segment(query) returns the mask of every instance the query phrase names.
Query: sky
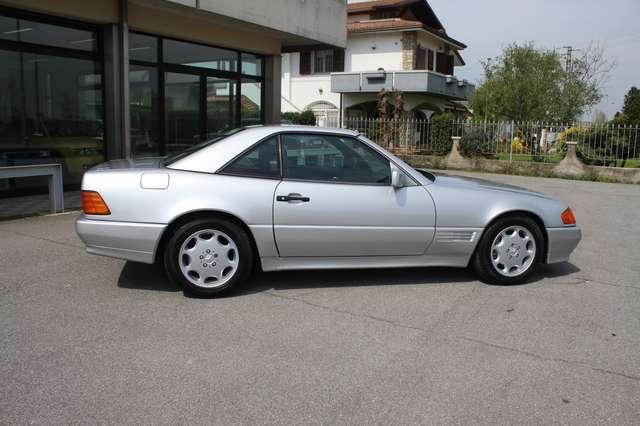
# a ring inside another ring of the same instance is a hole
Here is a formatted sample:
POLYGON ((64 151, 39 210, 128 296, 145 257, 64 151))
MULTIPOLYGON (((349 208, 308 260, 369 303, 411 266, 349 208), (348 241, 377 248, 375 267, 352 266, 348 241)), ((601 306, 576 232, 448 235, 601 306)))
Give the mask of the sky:
MULTIPOLYGON (((475 83, 480 82, 483 74, 480 62, 498 56, 504 47, 511 43, 532 41, 539 47, 561 50, 565 45, 579 49, 588 47, 592 41, 599 43, 605 50, 605 55, 616 63, 604 86, 605 99, 594 108, 603 110, 609 119, 621 109, 626 92, 633 86, 640 87, 640 0, 429 0, 430 4, 445 27, 448 35, 466 44, 468 48, 461 52, 467 65, 456 69, 457 75, 475 83)), ((584 118, 592 118, 591 113, 584 118)))

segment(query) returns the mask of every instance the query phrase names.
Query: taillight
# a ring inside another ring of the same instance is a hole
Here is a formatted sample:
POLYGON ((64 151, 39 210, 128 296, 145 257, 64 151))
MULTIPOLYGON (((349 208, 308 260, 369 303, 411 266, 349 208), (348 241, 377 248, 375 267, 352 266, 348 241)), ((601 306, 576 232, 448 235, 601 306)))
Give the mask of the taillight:
POLYGON ((108 207, 98 192, 92 191, 84 191, 84 189, 81 193, 82 197, 82 204, 83 210, 85 214, 94 215, 110 215, 110 211, 108 207))
POLYGON ((561 217, 563 224, 568 225, 575 225, 576 221, 575 216, 571 208, 567 208, 562 212, 561 217))

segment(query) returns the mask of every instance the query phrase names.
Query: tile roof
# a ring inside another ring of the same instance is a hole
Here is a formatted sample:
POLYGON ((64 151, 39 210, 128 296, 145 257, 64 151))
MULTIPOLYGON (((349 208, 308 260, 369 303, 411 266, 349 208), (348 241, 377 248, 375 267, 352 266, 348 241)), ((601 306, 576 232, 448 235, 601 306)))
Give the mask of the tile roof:
POLYGON ((350 33, 366 32, 370 31, 383 30, 408 29, 418 29, 423 28, 424 24, 419 21, 409 20, 401 18, 391 18, 389 19, 369 20, 365 21, 351 22, 347 24, 347 31, 350 33))
POLYGON ((378 8, 400 6, 417 2, 418 0, 377 0, 375 1, 371 1, 356 3, 352 3, 347 5, 347 9, 348 13, 358 13, 372 11, 378 8))

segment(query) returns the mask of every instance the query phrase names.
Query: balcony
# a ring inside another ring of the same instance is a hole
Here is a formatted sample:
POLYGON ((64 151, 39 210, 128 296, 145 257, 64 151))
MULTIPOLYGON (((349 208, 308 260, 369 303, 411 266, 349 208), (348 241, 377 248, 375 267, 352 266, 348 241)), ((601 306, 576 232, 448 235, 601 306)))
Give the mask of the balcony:
POLYGON ((424 70, 416 71, 389 71, 353 72, 331 73, 331 90, 335 93, 373 93, 378 92, 382 89, 413 93, 423 93, 446 97, 455 100, 464 101, 468 100, 475 89, 475 86, 463 80, 459 80, 455 77, 424 70))

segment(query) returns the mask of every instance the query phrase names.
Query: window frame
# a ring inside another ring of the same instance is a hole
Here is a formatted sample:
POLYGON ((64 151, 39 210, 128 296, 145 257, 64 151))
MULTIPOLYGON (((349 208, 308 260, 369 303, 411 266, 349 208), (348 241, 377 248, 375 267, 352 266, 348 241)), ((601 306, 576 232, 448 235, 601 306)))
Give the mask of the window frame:
POLYGON ((159 139, 158 144, 159 156, 167 156, 167 145, 169 138, 167 134, 166 113, 165 78, 166 72, 197 75, 200 80, 200 126, 201 142, 206 141, 207 130, 206 107, 206 93, 207 77, 217 77, 232 80, 236 82, 235 107, 235 115, 234 126, 238 128, 242 127, 242 94, 241 85, 244 80, 256 81, 261 83, 261 92, 260 119, 263 124, 266 118, 265 104, 266 96, 265 72, 266 68, 266 56, 260 53, 243 50, 233 49, 226 47, 156 34, 130 27, 128 32, 157 38, 157 47, 156 62, 129 59, 129 65, 152 67, 158 69, 158 86, 157 91, 159 99, 159 116, 158 131, 159 139), (235 72, 186 65, 168 62, 164 60, 164 40, 170 40, 226 50, 236 53, 238 66, 235 72), (261 58, 261 71, 259 76, 242 73, 242 54, 248 54, 261 58))
POLYGON ((334 137, 342 139, 351 139, 360 144, 387 163, 389 168, 389 183, 362 182, 340 181, 333 181, 318 179, 304 179, 287 177, 285 173, 284 160, 284 155, 283 142, 281 138, 279 139, 281 160, 280 160, 282 181, 300 182, 319 183, 343 185, 371 186, 376 187, 391 187, 391 164, 395 164, 392 160, 388 158, 381 153, 371 147, 356 136, 323 132, 300 132, 293 131, 289 132, 283 132, 279 134, 281 135, 323 136, 334 137))
POLYGON ((217 170, 214 174, 226 176, 241 177, 245 178, 273 180, 283 181, 282 150, 280 132, 275 134, 272 134, 261 139, 239 153, 217 170), (226 171, 229 167, 261 145, 275 138, 276 140, 277 159, 279 168, 277 176, 262 176, 239 173, 234 173, 226 171))

